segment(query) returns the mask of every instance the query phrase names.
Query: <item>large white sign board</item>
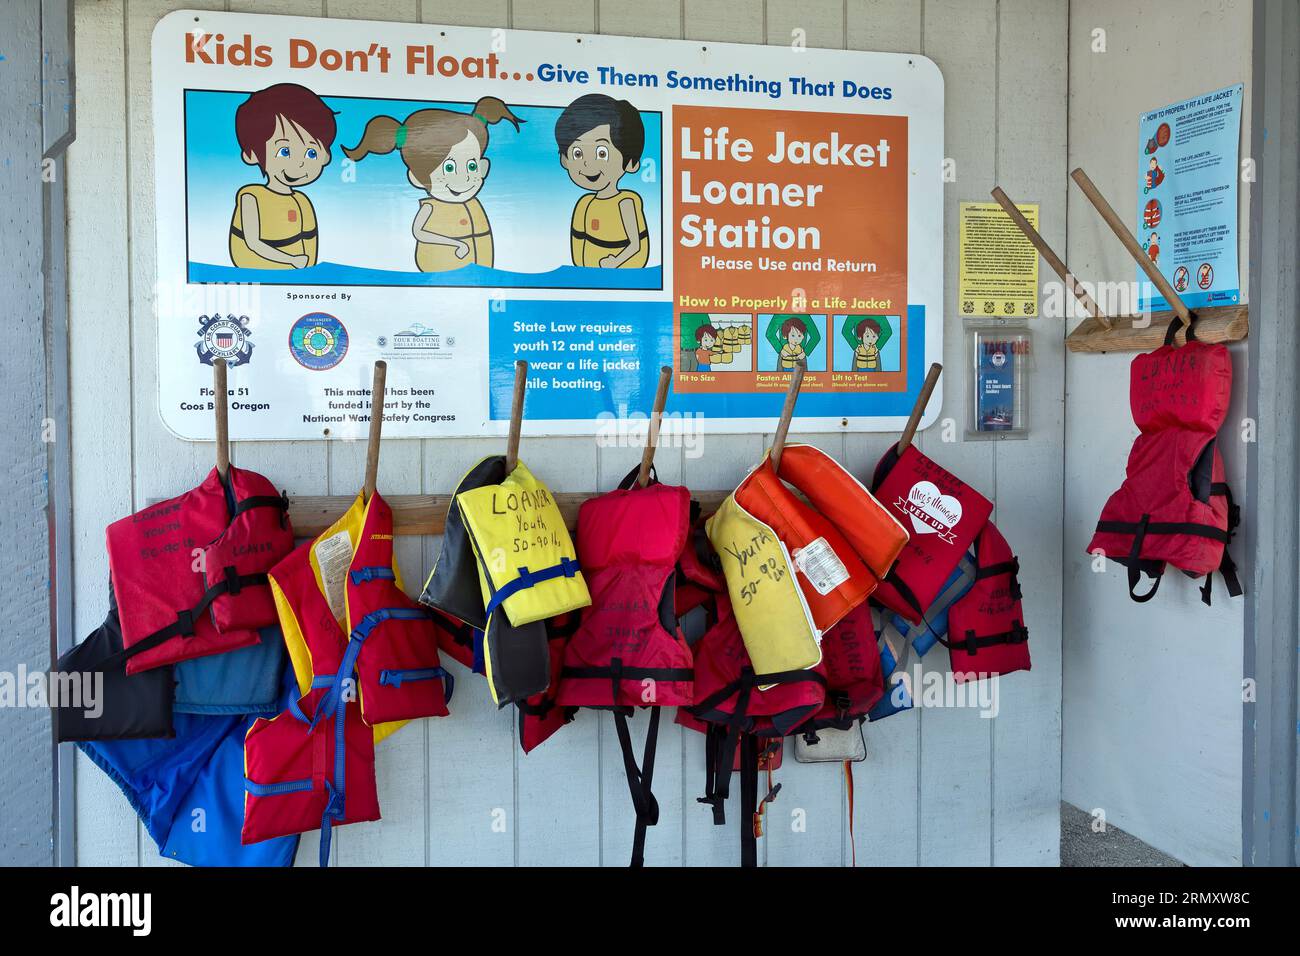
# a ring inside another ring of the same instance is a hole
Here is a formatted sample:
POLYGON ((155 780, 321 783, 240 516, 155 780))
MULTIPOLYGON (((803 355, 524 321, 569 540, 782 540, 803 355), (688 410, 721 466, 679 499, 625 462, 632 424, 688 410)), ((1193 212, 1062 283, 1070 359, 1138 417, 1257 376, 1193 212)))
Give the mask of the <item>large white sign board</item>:
POLYGON ((180 10, 159 21, 153 36, 158 248, 159 402, 164 423, 187 440, 212 438, 210 363, 221 356, 230 364, 231 434, 241 440, 361 436, 369 423, 372 362, 388 362, 385 436, 424 437, 504 434, 515 359, 529 360, 529 434, 592 434, 648 411, 661 365, 674 369, 667 419, 713 433, 770 430, 795 363, 807 363, 795 429, 896 430, 906 418, 929 364, 942 356, 943 82, 936 65, 921 56, 180 10))

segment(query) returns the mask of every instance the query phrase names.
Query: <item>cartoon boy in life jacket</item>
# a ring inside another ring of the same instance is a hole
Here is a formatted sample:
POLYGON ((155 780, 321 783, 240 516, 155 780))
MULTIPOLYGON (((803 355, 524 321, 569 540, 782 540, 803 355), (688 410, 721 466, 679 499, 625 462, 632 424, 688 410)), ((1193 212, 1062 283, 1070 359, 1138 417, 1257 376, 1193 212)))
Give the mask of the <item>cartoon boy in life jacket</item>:
POLYGON ((820 341, 816 323, 812 322, 810 315, 774 314, 769 321, 765 335, 767 341, 778 354, 776 363, 779 370, 793 370, 799 361, 807 362, 809 354, 815 351, 820 341))
POLYGON ((1156 156, 1152 155, 1149 161, 1149 168, 1145 176, 1145 184, 1144 193, 1149 192, 1159 186, 1163 181, 1165 175, 1163 171, 1160 167, 1156 156))
POLYGON ((489 96, 480 98, 469 113, 436 108, 420 109, 400 121, 387 115, 374 116, 367 124, 359 144, 343 152, 356 163, 372 154, 386 154, 398 149, 411 185, 426 194, 420 201, 411 230, 416 241, 415 264, 419 272, 442 272, 473 264, 491 268, 494 264, 494 246, 491 228, 483 206, 477 197, 484 184, 490 165, 485 153, 489 142, 489 127, 505 119, 518 130, 524 120, 514 114, 501 99, 489 96))
POLYGON ((267 182, 243 186, 237 193, 230 227, 228 248, 232 263, 237 267, 259 269, 294 269, 312 266, 317 263, 318 233, 314 207, 301 188, 317 180, 331 160, 330 150, 336 134, 335 114, 315 93, 298 84, 281 83, 254 93, 236 109, 235 126, 243 162, 260 168, 267 182))
POLYGON ((880 370, 880 356, 878 345, 881 333, 881 328, 879 322, 872 318, 864 318, 856 326, 855 333, 859 343, 855 349, 852 370, 856 372, 876 371, 880 370))
POLYGON ((610 268, 647 266, 650 247, 642 200, 638 193, 618 187, 621 177, 639 170, 646 132, 638 110, 625 100, 617 100, 604 94, 594 93, 580 96, 563 111, 556 124, 555 133, 561 163, 574 183, 589 193, 578 200, 571 218, 571 258, 575 266, 610 268))
POLYGON ((713 350, 718 340, 718 331, 712 324, 705 324, 698 327, 695 332, 698 347, 695 352, 699 370, 707 371, 711 369, 713 350))
POLYGON ((1153 232, 1149 237, 1146 252, 1153 263, 1157 263, 1159 255, 1159 238, 1158 234, 1153 232))

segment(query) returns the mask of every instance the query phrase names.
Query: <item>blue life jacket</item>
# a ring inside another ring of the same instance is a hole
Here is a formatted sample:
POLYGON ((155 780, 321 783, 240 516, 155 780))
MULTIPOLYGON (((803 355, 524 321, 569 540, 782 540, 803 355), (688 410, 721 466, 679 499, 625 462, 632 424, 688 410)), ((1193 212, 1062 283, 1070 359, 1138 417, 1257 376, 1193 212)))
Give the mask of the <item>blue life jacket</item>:
POLYGON ((868 720, 875 721, 912 708, 914 704, 904 677, 912 649, 922 657, 947 633, 949 607, 970 590, 975 580, 975 566, 968 553, 963 556, 918 624, 913 624, 897 612, 883 611, 882 626, 877 636, 887 693, 868 713, 868 720))
POLYGON ((286 656, 284 641, 279 626, 259 629, 260 643, 223 653, 183 661, 173 666, 176 685, 173 709, 176 714, 239 715, 272 716, 281 710, 281 676, 285 670, 286 656))
MULTIPOLYGON (((291 866, 297 849, 297 836, 284 837, 246 846, 240 842, 244 810, 243 744, 254 715, 204 715, 176 712, 173 719, 174 738, 81 741, 77 746, 120 787, 164 857, 197 866, 291 866)), ((292 673, 287 671, 280 682, 282 707, 298 692, 292 673)))

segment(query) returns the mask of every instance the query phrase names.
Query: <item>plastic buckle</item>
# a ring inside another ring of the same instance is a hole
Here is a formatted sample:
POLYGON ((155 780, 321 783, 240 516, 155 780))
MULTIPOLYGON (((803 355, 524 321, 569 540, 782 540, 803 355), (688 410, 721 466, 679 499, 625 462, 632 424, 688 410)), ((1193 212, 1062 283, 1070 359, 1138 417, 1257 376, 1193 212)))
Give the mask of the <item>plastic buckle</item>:
POLYGON ((191 636, 194 632, 194 617, 192 609, 186 609, 177 613, 176 625, 180 627, 179 635, 183 636, 191 636))
POLYGON ((965 652, 966 653, 973 656, 977 654, 978 647, 974 630, 967 630, 963 643, 965 652))
POLYGON ((226 566, 223 570, 226 588, 226 593, 231 596, 239 595, 243 585, 240 583, 238 569, 234 566, 226 566))
POLYGON ((326 780, 325 785, 328 796, 327 805, 323 813, 323 817, 334 819, 341 819, 344 815, 344 794, 334 788, 330 782, 326 780))

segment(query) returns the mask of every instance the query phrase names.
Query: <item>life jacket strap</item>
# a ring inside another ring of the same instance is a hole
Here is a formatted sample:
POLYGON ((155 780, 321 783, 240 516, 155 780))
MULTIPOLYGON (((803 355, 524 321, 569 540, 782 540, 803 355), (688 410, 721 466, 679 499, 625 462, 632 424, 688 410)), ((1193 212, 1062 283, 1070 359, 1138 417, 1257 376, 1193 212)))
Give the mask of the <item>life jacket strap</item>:
MULTIPOLYGON (((1240 520, 1240 509, 1233 501, 1227 484, 1222 481, 1211 484, 1211 494, 1225 496, 1228 500, 1228 516, 1226 529, 1194 522, 1149 522, 1149 515, 1144 514, 1138 522, 1098 521, 1097 532, 1134 535, 1134 542, 1127 560, 1130 597, 1136 602, 1145 603, 1155 596, 1162 578, 1163 567, 1157 572, 1141 567, 1140 550, 1145 536, 1149 534, 1199 536, 1222 542, 1224 547, 1219 568, 1232 597, 1240 596, 1243 592, 1234 563, 1228 553, 1227 546, 1240 520), (1147 593, 1139 595, 1136 591, 1141 569, 1156 580, 1147 593)), ((1207 574, 1201 593, 1203 603, 1210 607, 1211 574, 1207 574)))
POLYGON ((444 684, 444 702, 450 704, 454 689, 454 676, 440 666, 431 668, 401 669, 382 669, 379 676, 379 685, 400 688, 404 682, 413 681, 420 681, 441 678, 444 684))
POLYGON ((533 572, 527 567, 519 567, 517 577, 505 584, 494 593, 485 610, 485 616, 490 617, 493 612, 518 591, 535 586, 549 580, 561 577, 572 578, 581 571, 579 561, 562 556, 556 565, 533 572))
POLYGON ((893 587, 897 593, 917 615, 923 618, 925 612, 915 594, 899 575, 895 565, 885 576, 882 580, 893 587))
POLYGON ((750 693, 754 687, 810 681, 826 686, 826 678, 816 670, 805 669, 756 674, 747 666, 738 678, 688 709, 694 715, 711 722, 728 723, 727 715, 721 715, 717 708, 734 695, 741 693, 733 718, 746 718, 750 693))
POLYGON ((367 566, 349 572, 350 579, 354 585, 377 580, 396 581, 396 575, 391 567, 379 566, 371 567, 367 566))
POLYGON ((562 678, 610 680, 612 687, 612 703, 617 705, 621 682, 626 681, 640 682, 645 680, 669 682, 692 681, 694 677, 694 671, 688 668, 625 667, 619 658, 613 658, 608 666, 564 666, 561 673, 562 678))
POLYGON ((381 608, 366 614, 352 631, 341 662, 311 721, 311 729, 328 712, 338 709, 340 714, 345 703, 342 693, 344 681, 353 675, 363 644, 377 626, 389 620, 412 620, 427 619, 429 615, 423 608, 381 608))
POLYGON ((636 816, 636 821, 630 866, 636 868, 644 866, 644 847, 647 828, 657 824, 659 816, 659 807, 652 791, 652 782, 661 709, 656 707, 651 712, 643 755, 640 766, 636 762, 627 721, 628 713, 623 710, 614 710, 614 717, 625 769, 625 773, 636 816))
POLYGON ((227 567, 221 580, 207 589, 196 605, 190 608, 178 611, 176 621, 99 662, 96 669, 104 671, 114 670, 136 655, 152 649, 177 636, 191 636, 194 632, 196 618, 203 614, 218 597, 227 594, 237 594, 244 587, 264 585, 268 582, 268 574, 260 573, 239 575, 235 567, 227 567))
POLYGON ((731 772, 739 739, 739 729, 735 724, 726 725, 710 723, 706 731, 705 756, 706 775, 704 796, 696 798, 697 802, 711 807, 714 825, 725 825, 725 802, 728 797, 731 772))
MULTIPOLYGON (((593 236, 575 227, 571 227, 571 238, 587 242, 602 248, 621 250, 630 245, 630 240, 626 239, 621 241, 601 239, 593 236)), ((639 239, 648 239, 648 230, 639 231, 639 239)))
MULTIPOLYGON (((328 692, 318 703, 314 716, 309 721, 297 700, 290 701, 289 712, 300 721, 308 724, 307 734, 313 733, 318 718, 328 710, 334 720, 335 743, 333 773, 333 781, 327 778, 323 782, 326 795, 326 804, 322 813, 319 864, 322 868, 328 866, 331 847, 332 826, 335 820, 342 820, 345 815, 346 756, 345 739, 345 701, 340 697, 330 706, 328 692)), ((316 779, 310 778, 267 784, 256 783, 244 776, 245 791, 254 796, 263 797, 313 791, 316 787, 316 779)), ((334 686, 335 675, 318 675, 312 682, 313 689, 334 686)))
MULTIPOLYGON (((298 242, 318 238, 318 229, 310 229, 282 239, 269 239, 261 236, 261 242, 274 248, 282 248, 298 242)), ((246 241, 242 229, 232 226, 229 233, 235 237, 246 241)))
POLYGON ((974 630, 968 629, 963 637, 951 642, 949 646, 973 656, 977 654, 978 648, 1006 644, 1019 644, 1028 641, 1028 631, 1021 622, 1015 620, 1010 630, 995 634, 977 636, 974 630))
POLYGON ((852 865, 856 869, 856 844, 854 830, 855 807, 854 792, 854 784, 852 770, 852 759, 847 759, 843 762, 846 791, 852 865))
MULTIPOLYGON (((758 811, 757 785, 758 781, 758 750, 756 738, 752 734, 744 733, 740 742, 741 764, 741 817, 743 821, 753 821, 758 811)), ((757 834, 752 826, 740 826, 741 852, 741 866, 748 868, 757 867, 757 834)))
POLYGON ((279 511, 279 522, 282 529, 285 524, 285 520, 289 507, 289 501, 286 492, 282 491, 279 496, 264 495, 260 496, 251 496, 237 501, 232 511, 231 519, 245 512, 260 507, 270 507, 279 511))
POLYGON ((306 778, 298 780, 268 784, 259 784, 245 777, 244 782, 244 789, 253 796, 262 797, 309 791, 313 789, 313 782, 311 778, 306 778))

